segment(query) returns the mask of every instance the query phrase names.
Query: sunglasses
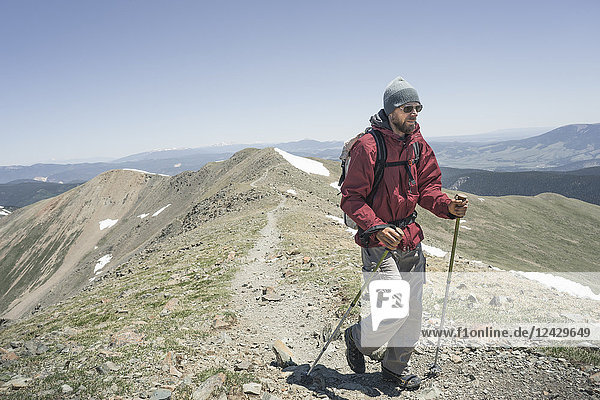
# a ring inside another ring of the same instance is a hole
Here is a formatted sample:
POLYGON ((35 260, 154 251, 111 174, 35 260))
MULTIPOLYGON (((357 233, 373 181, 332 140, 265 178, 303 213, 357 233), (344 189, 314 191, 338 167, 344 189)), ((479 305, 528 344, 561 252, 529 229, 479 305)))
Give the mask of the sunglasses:
POLYGON ((413 109, 418 113, 419 111, 420 113, 423 108, 424 107, 420 104, 419 104, 415 106, 411 105, 408 105, 403 107, 402 110, 404 113, 412 113, 413 109))

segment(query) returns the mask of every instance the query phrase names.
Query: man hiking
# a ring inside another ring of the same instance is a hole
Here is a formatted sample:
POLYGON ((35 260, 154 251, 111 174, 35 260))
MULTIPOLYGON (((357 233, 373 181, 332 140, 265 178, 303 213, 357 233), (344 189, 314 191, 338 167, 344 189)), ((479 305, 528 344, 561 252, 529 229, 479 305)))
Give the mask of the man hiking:
POLYGON ((417 92, 403 77, 397 77, 386 87, 383 98, 383 109, 370 118, 371 127, 352 145, 346 173, 341 188, 342 195, 341 208, 357 225, 356 243, 361 247, 364 274, 372 271, 386 250, 391 250, 381 264, 378 273, 385 279, 402 279, 410 283, 410 306, 408 317, 384 320, 375 330, 370 316, 350 327, 344 333, 346 344, 346 358, 351 369, 356 373, 365 373, 365 355, 370 355, 387 342, 381 363, 383 379, 392 381, 399 387, 405 389, 417 389, 421 381, 419 377, 408 372, 408 361, 420 335, 422 312, 422 288, 424 276, 425 262, 420 243, 423 238, 422 228, 415 221, 417 204, 441 218, 464 217, 468 201, 452 200, 441 191, 441 172, 432 149, 421 135, 417 117, 422 108, 417 92), (386 155, 386 159, 377 158, 386 155))

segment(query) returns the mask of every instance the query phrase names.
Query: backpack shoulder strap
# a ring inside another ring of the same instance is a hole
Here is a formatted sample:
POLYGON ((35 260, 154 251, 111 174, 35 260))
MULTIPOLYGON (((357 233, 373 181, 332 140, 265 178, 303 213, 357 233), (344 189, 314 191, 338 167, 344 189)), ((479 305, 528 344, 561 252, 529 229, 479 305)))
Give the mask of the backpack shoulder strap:
POLYGON ((420 148, 419 143, 415 141, 415 142, 412 143, 413 149, 414 159, 413 157, 413 161, 418 167, 418 163, 420 159, 420 148))
POLYGON ((386 168, 387 154, 387 150, 383 136, 380 131, 370 128, 369 127, 368 131, 374 138, 376 144, 377 154, 374 169, 374 179, 371 191, 367 197, 367 204, 371 205, 374 194, 383 177, 385 166, 386 168))

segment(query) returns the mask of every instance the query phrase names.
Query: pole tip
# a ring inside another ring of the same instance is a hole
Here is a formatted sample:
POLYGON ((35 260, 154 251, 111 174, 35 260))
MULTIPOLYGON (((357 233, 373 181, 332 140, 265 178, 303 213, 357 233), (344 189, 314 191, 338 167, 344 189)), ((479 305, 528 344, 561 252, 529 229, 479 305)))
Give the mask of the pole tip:
POLYGON ((441 373, 442 371, 440 366, 436 364, 432 364, 430 367, 429 371, 427 374, 428 377, 433 378, 437 377, 442 374, 441 373))

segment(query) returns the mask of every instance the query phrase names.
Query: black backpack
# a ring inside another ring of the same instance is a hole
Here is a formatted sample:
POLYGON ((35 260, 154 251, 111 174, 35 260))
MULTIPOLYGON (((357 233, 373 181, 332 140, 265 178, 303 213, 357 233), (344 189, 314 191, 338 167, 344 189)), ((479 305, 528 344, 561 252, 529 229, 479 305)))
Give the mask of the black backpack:
MULTIPOLYGON (((374 181, 371 190, 366 199, 366 203, 371 207, 373 198, 382 179, 384 174, 384 169, 387 167, 405 165, 407 170, 409 183, 412 187, 416 182, 411 171, 410 167, 413 163, 418 165, 420 157, 420 148, 417 142, 412 143, 414 154, 414 158, 410 160, 406 161, 387 162, 387 150, 383 136, 381 132, 372 128, 367 128, 365 131, 347 143, 343 152, 340 158, 342 161, 341 166, 342 172, 338 184, 340 187, 344 181, 348 171, 348 167, 351 160, 349 153, 351 147, 359 138, 366 134, 371 134, 374 138, 376 144, 377 154, 376 161, 374 167, 374 181)), ((353 229, 358 229, 357 224, 349 217, 344 212, 344 221, 347 226, 353 229)))

